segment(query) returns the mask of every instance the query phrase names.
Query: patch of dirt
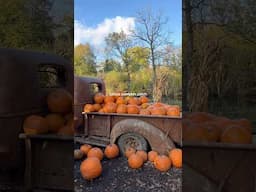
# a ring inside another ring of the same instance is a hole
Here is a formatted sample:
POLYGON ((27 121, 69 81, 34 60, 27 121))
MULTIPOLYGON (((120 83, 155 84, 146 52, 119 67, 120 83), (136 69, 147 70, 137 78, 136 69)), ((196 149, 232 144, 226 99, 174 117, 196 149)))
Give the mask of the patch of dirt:
POLYGON ((128 167, 128 163, 126 157, 120 157, 111 160, 103 159, 102 162, 103 171, 101 176, 97 178, 92 181, 87 181, 83 179, 80 173, 80 165, 82 161, 75 161, 74 168, 74 186, 75 192, 148 192, 146 191, 155 192, 182 192, 182 169, 171 168, 168 172, 163 173, 159 171, 154 168, 152 162, 146 162, 142 168, 135 170, 128 167))

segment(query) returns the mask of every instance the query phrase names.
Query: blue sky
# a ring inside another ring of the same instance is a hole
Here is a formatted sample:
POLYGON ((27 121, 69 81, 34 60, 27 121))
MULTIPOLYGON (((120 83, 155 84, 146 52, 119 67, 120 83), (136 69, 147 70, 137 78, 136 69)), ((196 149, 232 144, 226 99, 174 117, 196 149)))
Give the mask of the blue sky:
POLYGON ((161 11, 164 16, 168 17, 169 21, 168 25, 166 25, 167 29, 171 32, 171 39, 175 46, 181 46, 182 15, 181 14, 181 0, 115 0, 75 0, 75 45, 81 43, 85 43, 89 42, 96 47, 101 45, 104 40, 105 33, 116 31, 117 33, 120 28, 127 30, 134 27, 134 18, 136 15, 137 11, 147 8, 151 8, 154 12, 161 11))

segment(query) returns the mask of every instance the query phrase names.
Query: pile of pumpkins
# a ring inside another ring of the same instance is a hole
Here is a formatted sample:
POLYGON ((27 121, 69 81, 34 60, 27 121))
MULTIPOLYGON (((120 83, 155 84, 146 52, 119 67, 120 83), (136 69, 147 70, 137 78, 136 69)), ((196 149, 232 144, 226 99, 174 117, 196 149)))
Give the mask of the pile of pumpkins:
POLYGON ((149 103, 149 99, 145 96, 142 96, 138 98, 137 97, 133 97, 127 96, 129 97, 115 96, 106 96, 101 93, 96 93, 94 97, 94 104, 86 104, 84 107, 84 112, 91 112, 108 113, 129 114, 151 115, 160 115, 165 116, 180 117, 181 113, 179 112, 181 111, 179 106, 175 105, 169 105, 162 103, 158 102, 154 103, 149 103))
MULTIPOLYGON (((80 172, 82 177, 87 180, 92 180, 98 177, 102 174, 102 166, 101 161, 104 156, 109 159, 115 158, 119 156, 119 147, 115 144, 111 144, 107 145, 103 152, 100 148, 96 147, 91 147, 93 146, 87 144, 83 144, 79 149, 74 150, 74 159, 81 159, 84 157, 86 157, 82 162, 80 166, 80 172)), ((136 150, 133 148, 126 148, 125 155, 128 161, 128 166, 133 169, 137 169, 141 168, 146 161, 152 162, 155 168, 161 172, 165 172, 169 170, 172 166, 178 168, 182 168, 182 150, 177 148, 171 149, 168 155, 161 155, 154 151, 147 152, 140 150, 136 150)))
POLYGON ((183 115, 182 126, 183 141, 196 142, 218 142, 223 143, 246 144, 252 144, 252 124, 249 120, 245 119, 230 119, 226 117, 221 116, 217 116, 209 113, 203 112, 196 112, 192 113, 188 113, 183 115))
POLYGON ((47 104, 49 113, 48 114, 44 116, 38 115, 31 115, 25 118, 24 122, 23 123, 23 127, 24 133, 29 134, 45 134, 49 133, 63 135, 68 135, 72 136, 74 133, 74 122, 72 109, 73 103, 73 98, 71 94, 67 91, 64 89, 56 89, 48 94, 47 99, 47 104))

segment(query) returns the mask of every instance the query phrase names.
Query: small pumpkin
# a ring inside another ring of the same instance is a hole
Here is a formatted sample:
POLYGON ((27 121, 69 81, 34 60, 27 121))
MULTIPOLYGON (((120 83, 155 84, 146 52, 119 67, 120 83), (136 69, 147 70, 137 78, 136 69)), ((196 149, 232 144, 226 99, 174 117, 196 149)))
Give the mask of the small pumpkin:
POLYGON ((237 125, 232 125, 228 127, 223 131, 223 132, 221 136, 221 142, 226 143, 244 144, 251 144, 252 142, 252 134, 246 129, 237 125))
POLYGON ((147 153, 146 152, 142 150, 138 150, 137 152, 136 150, 136 154, 141 156, 143 158, 143 162, 146 162, 148 158, 147 153))
POLYGON ((65 120, 61 115, 57 114, 48 114, 45 118, 47 122, 49 127, 49 131, 53 133, 57 133, 59 129, 65 125, 65 120))
POLYGON ((132 97, 128 100, 128 104, 133 105, 140 105, 141 104, 140 100, 136 99, 138 98, 132 97))
POLYGON ((94 102, 97 104, 102 104, 104 101, 105 96, 103 94, 99 92, 95 94, 94 97, 94 102))
POLYGON ((102 172, 102 167, 101 163, 99 159, 95 157, 89 157, 83 161, 80 166, 80 171, 83 178, 87 180, 91 180, 96 178, 100 176, 102 172))
POLYGON ((92 146, 88 144, 84 144, 80 146, 80 150, 82 151, 84 155, 87 155, 88 153, 92 148, 92 146))
POLYGON ((122 97, 118 97, 116 101, 116 104, 120 105, 121 104, 127 104, 127 101, 122 97))
POLYGON ((104 101, 105 104, 110 103, 114 103, 115 102, 115 98, 112 96, 105 96, 104 101))
POLYGON ((128 159, 132 154, 136 153, 136 150, 133 148, 130 147, 126 149, 125 151, 125 155, 128 159))
POLYGON ((151 113, 149 110, 145 109, 141 109, 139 113, 139 114, 144 115, 150 115, 151 113))
POLYGON ((149 101, 149 100, 146 96, 142 96, 141 95, 140 100, 142 104, 150 102, 149 101))
POLYGON ((95 110, 94 105, 92 104, 86 104, 84 107, 84 112, 88 112, 86 113, 90 112, 94 112, 95 110))
POLYGON ((117 105, 114 103, 109 102, 103 107, 105 108, 103 108, 105 113, 116 113, 117 105))
POLYGON ((80 149, 75 149, 74 152, 74 159, 77 160, 83 159, 82 158, 84 154, 80 149))
POLYGON ((139 110, 138 106, 134 105, 127 105, 127 113, 130 114, 139 114, 139 110))
POLYGON ((142 167, 143 163, 143 159, 140 155, 133 153, 135 154, 131 154, 128 159, 128 163, 129 167, 133 169, 137 169, 141 167, 142 167))
POLYGON ((181 168, 182 166, 182 150, 177 148, 175 149, 170 150, 169 155, 169 159, 170 157, 173 166, 177 168, 181 168))
POLYGON ((47 102, 49 110, 53 113, 68 113, 72 111, 73 98, 71 94, 67 91, 64 89, 56 89, 48 94, 47 98, 47 102))
POLYGON ((155 158, 154 163, 155 168, 162 172, 164 172, 168 171, 171 167, 171 161, 167 156, 163 155, 159 155, 155 158))
POLYGON ((155 159, 158 155, 159 154, 155 151, 151 151, 149 152, 148 153, 148 160, 152 162, 154 162, 155 159))
POLYGON ((47 121, 44 117, 36 115, 31 115, 26 118, 23 124, 23 129, 26 134, 43 134, 48 132, 48 125, 47 121))
POLYGON ((97 112, 101 109, 101 105, 99 104, 93 104, 94 111, 97 112))
POLYGON ((124 104, 119 104, 117 107, 116 112, 122 114, 127 113, 127 106, 124 104))
POLYGON ((87 154, 87 157, 95 157, 99 159, 100 160, 102 160, 104 155, 103 154, 102 150, 101 149, 97 147, 92 147, 94 148, 91 148, 87 154))
POLYGON ((107 146, 104 151, 105 156, 109 159, 111 159, 116 158, 119 154, 119 149, 117 145, 115 144, 111 144, 107 145, 107 146))

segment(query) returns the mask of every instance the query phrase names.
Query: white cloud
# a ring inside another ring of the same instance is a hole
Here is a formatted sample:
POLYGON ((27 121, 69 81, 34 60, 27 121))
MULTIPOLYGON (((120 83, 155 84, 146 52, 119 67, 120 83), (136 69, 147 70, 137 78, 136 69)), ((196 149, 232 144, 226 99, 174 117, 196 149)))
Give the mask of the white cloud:
POLYGON ((131 29, 135 29, 135 19, 131 17, 124 18, 124 17, 117 16, 117 17, 109 19, 110 18, 106 18, 103 22, 98 24, 95 28, 92 27, 88 27, 84 24, 77 20, 75 20, 74 37, 74 45, 77 45, 81 43, 89 43, 95 47, 98 47, 103 45, 104 44, 104 40, 107 35, 112 32, 119 32, 122 30, 127 34, 129 34, 131 29))

